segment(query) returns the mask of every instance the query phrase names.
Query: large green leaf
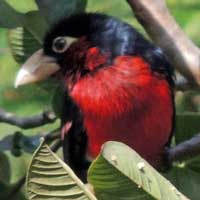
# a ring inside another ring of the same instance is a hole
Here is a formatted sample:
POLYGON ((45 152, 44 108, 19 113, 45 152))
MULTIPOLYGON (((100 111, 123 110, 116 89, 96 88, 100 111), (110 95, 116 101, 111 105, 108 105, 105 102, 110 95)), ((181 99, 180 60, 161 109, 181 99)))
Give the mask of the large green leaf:
POLYGON ((42 44, 43 39, 45 34, 48 29, 48 27, 47 23, 43 17, 40 13, 39 11, 33 11, 29 12, 23 17, 22 24, 25 29, 29 31, 40 44, 42 44))
POLYGON ((75 13, 82 12, 85 10, 85 5, 86 7, 87 0, 58 0, 55 4, 55 0, 35 0, 42 14, 48 22, 50 24, 57 22, 57 20, 63 17, 66 17, 70 15, 75 13))
POLYGON ((88 179, 90 183, 94 186, 95 194, 99 200, 108 200, 112 199, 121 200, 133 200, 137 199, 144 200, 156 199, 163 200, 186 200, 187 198, 180 193, 169 181, 162 176, 152 167, 144 160, 134 151, 128 146, 118 142, 107 142, 103 147, 101 154, 98 157, 92 164, 89 170, 89 175, 88 179))
POLYGON ((23 16, 24 15, 18 12, 14 9, 7 3, 3 0, 0 0, 0 27, 7 28, 15 28, 21 26, 21 20, 23 16))
POLYGON ((53 200, 68 200, 66 199, 75 200, 97 200, 94 196, 78 178, 68 166, 60 159, 59 159, 57 155, 53 153, 47 145, 43 141, 34 154, 30 167, 28 171, 27 180, 27 186, 28 198, 31 200, 46 200, 44 199, 53 200))

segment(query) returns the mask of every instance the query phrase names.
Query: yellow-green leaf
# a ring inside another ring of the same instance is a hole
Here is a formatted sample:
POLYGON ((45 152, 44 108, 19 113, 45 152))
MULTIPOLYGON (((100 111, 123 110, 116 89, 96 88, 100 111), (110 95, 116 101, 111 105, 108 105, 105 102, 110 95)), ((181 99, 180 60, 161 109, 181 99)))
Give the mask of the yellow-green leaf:
POLYGON ((54 153, 50 149, 43 141, 34 154, 30 167, 28 171, 27 180, 27 192, 29 200, 70 200, 97 200, 94 196, 86 187, 68 166, 54 153))
POLYGON ((11 51, 12 54, 15 60, 20 64, 24 63, 28 57, 29 58, 36 50, 38 50, 41 46, 37 40, 33 37, 33 35, 24 28, 22 27, 17 27, 19 28, 9 30, 8 33, 8 41, 11 51))
POLYGON ((90 183, 94 186, 95 194, 99 200, 108 200, 112 199, 119 200, 149 200, 153 199, 166 200, 189 200, 185 196, 180 193, 170 182, 161 175, 132 149, 126 145, 118 142, 108 142, 104 144, 101 154, 98 157, 92 164, 89 170, 89 175, 88 179, 90 183))

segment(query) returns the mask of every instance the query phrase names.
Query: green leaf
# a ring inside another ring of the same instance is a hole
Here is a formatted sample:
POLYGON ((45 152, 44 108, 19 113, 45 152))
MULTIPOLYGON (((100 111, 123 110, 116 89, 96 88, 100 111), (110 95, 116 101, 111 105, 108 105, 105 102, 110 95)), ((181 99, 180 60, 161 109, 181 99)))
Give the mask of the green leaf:
POLYGON ((11 52, 15 60, 20 64, 24 63, 33 53, 41 47, 40 43, 33 37, 33 35, 24 28, 23 27, 19 27, 15 29, 13 29, 8 31, 8 43, 11 50, 11 52))
POLYGON ((40 13, 39 11, 31 11, 33 12, 28 12, 23 18, 22 23, 24 28, 29 31, 40 44, 42 44, 43 39, 48 29, 48 27, 47 23, 43 17, 40 13))
POLYGON ((82 200, 97 200, 94 196, 78 178, 74 173, 57 155, 53 153, 47 145, 43 141, 34 154, 30 167, 28 171, 27 180, 27 188, 28 198, 31 200, 39 200, 43 199, 54 200, 64 200, 71 199, 69 200, 75 199, 82 200))
MULTIPOLYGON (((27 14, 20 13, 22 12, 26 13, 24 12, 36 10, 37 8, 37 7, 33 0, 28 3, 24 1, 24 3, 23 4, 20 0, 20 3, 17 3, 17 0, 0 0, 0 14, 1 12, 0 21, 0 27, 7 28, 14 28, 19 27, 23 25, 24 17, 25 19, 27 14)), ((32 12, 28 12, 30 13, 32 12)))
MULTIPOLYGON (((199 200, 200 175, 200 160, 199 155, 198 157, 192 158, 186 161, 180 163, 176 163, 172 170, 171 170, 166 174, 164 174, 176 187, 186 195, 193 200, 199 200)), ((199 113, 195 112, 184 112, 182 113, 178 113, 176 116, 175 140, 177 144, 185 141, 191 138, 200 131, 200 125, 199 123, 200 117, 199 113)))
POLYGON ((58 20, 61 17, 69 15, 76 12, 80 12, 84 10, 86 4, 86 0, 82 0, 70 1, 66 2, 66 0, 61 0, 55 4, 55 1, 48 0, 48 1, 41 0, 37 1, 40 11, 31 11, 25 14, 19 13, 10 6, 5 1, 1 0, 0 3, 0 11, 5 12, 0 19, 0 26, 6 25, 3 27, 9 28, 13 28, 18 27, 18 28, 9 32, 9 42, 13 56, 19 64, 24 63, 27 58, 29 57, 37 50, 41 47, 45 34, 49 28, 47 22, 51 24, 58 20), (10 19, 11 23, 6 19, 10 19), (5 20, 4 18, 5 15, 5 20))
MULTIPOLYGON (((200 187, 200 160, 199 155, 198 157, 192 158, 186 161, 181 163, 176 167, 172 170, 170 171, 169 176, 170 180, 185 194, 193 200, 199 200, 199 193, 197 192, 199 187, 200 187)), ((176 119, 176 126, 175 139, 177 144, 185 141, 191 138, 196 134, 200 132, 200 127, 199 120, 200 122, 200 117, 199 113, 186 112, 184 113, 177 114, 176 119)))
POLYGON ((34 52, 41 48, 42 40, 48 27, 46 23, 38 11, 33 11, 24 15, 23 20, 22 18, 21 22, 23 25, 23 27, 19 27, 8 31, 8 41, 11 51, 12 54, 15 60, 20 64, 24 63, 34 52))
MULTIPOLYGON (((200 173, 192 169, 188 166, 185 166, 181 167, 175 167, 166 174, 165 175, 168 179, 169 180, 184 194, 188 196, 190 199, 195 200, 199 200, 199 196, 200 180, 200 173)), ((198 170, 199 171, 200 167, 198 170)))
POLYGON ((22 194, 22 191, 16 188, 20 187, 19 186, 19 183, 18 182, 11 184, 5 184, 0 181, 0 199, 3 200, 26 200, 24 194, 22 194))
POLYGON ((9 44, 11 49, 12 54, 16 61, 21 64, 22 63, 31 55, 37 50, 41 47, 42 41, 45 34, 48 28, 48 26, 45 20, 42 16, 39 11, 32 11, 25 14, 22 14, 13 9, 8 3, 3 0, 0 0, 0 11, 1 15, 0 20, 0 26, 4 27, 5 28, 12 28, 9 32, 8 36, 9 40, 9 44), (17 29, 12 29, 15 28, 17 29))
POLYGON ((14 9, 7 3, 3 0, 0 0, 0 27, 7 28, 15 28, 21 26, 21 20, 23 16, 24 15, 18 12, 14 9))
POLYGON ((131 148, 124 144, 117 142, 108 142, 104 144, 101 154, 98 157, 92 164, 89 170, 89 175, 88 179, 90 183, 94 186, 95 194, 99 200, 108 200, 112 199, 121 200, 133 200, 137 199, 144 200, 156 199, 167 200, 181 200, 179 199, 186 200, 187 198, 180 193, 169 181, 162 176, 152 167, 135 152, 131 148))
POLYGON ((188 112, 186 113, 181 113, 176 115, 176 123, 175 136, 176 142, 177 144, 187 140, 191 138, 196 134, 200 132, 200 125, 199 120, 200 122, 200 117, 199 113, 196 113, 188 112))
POLYGON ((69 4, 63 1, 59 3, 55 4, 55 2, 49 1, 39 1, 38 4, 43 8, 39 11, 32 11, 25 14, 21 16, 20 21, 20 25, 22 26, 14 30, 10 30, 9 37, 9 42, 11 49, 11 51, 16 61, 20 64, 25 62, 27 58, 31 56, 34 52, 40 48, 44 37, 46 32, 47 32, 48 28, 47 22, 49 18, 49 12, 52 19, 52 20, 56 20, 67 13, 67 14, 71 14, 77 11, 83 10, 86 3, 83 3, 87 1, 73 1, 69 4), (45 19, 44 16, 46 16, 46 20, 45 19))
POLYGON ((45 17, 49 24, 53 24, 54 23, 58 20, 63 17, 66 17, 72 14, 84 11, 87 3, 87 0, 60 0, 55 3, 55 0, 35 0, 43 16, 45 16, 45 17))
POLYGON ((0 183, 3 183, 8 184, 10 180, 11 176, 11 173, 9 160, 7 156, 7 155, 2 152, 0 152, 0 183))
POLYGON ((20 2, 19 4, 19 0, 5 0, 10 6, 16 10, 21 13, 26 13, 30 11, 37 10, 38 10, 37 6, 34 0, 28 0, 28 3, 27 0, 20 0, 20 2))
MULTIPOLYGON (((18 193, 16 190, 17 186, 17 180, 16 183, 10 183, 12 182, 12 178, 11 175, 13 175, 12 167, 11 166, 11 162, 9 157, 8 154, 3 154, 5 153, 0 152, 0 199, 3 200, 25 200, 24 194, 23 196, 19 190, 18 193), (13 198, 8 198, 13 191, 16 191, 16 192, 14 195, 13 194, 13 198)), ((17 170, 16 167, 15 170, 17 170)), ((16 161, 15 164, 16 166, 16 161)))

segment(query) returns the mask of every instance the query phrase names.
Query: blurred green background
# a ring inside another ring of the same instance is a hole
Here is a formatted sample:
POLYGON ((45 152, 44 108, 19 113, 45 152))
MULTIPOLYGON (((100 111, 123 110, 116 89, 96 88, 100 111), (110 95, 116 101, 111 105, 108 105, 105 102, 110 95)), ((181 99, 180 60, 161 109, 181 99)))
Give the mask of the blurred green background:
MULTIPOLYGON (((0 29, 0 108, 2 108, 9 112, 12 112, 20 116, 29 116, 40 112, 51 107, 51 102, 53 94, 46 91, 36 85, 30 85, 15 89, 13 85, 15 79, 16 73, 20 66, 13 59, 10 52, 7 40, 7 29, 0 29)), ((198 45, 200 45, 200 30, 199 26, 200 12, 200 0, 167 0, 168 7, 179 24, 189 37, 198 45)), ((143 29, 137 22, 134 17, 131 10, 126 2, 121 0, 103 0, 99 1, 95 0, 88 0, 87 11, 96 12, 101 12, 118 17, 127 22, 137 27, 139 31, 145 34, 143 29)), ((12 183, 16 182, 25 172, 30 155, 26 154, 18 159, 6 152, 8 160, 11 164, 10 165, 11 169, 7 168, 9 182, 12 183)), ((19 12, 28 12, 31 4, 31 8, 36 10, 37 8, 33 1, 29 0, 7 0, 8 3, 13 5, 19 12)), ((199 111, 199 108, 193 108, 189 102, 187 94, 183 99, 184 94, 180 93, 177 96, 177 102, 183 102, 177 106, 178 111, 186 111, 187 109, 190 111, 199 111)), ((1 123, 0 126, 0 139, 20 129, 16 127, 1 123)), ((40 133, 46 130, 51 130, 56 124, 48 125, 40 128, 22 131, 23 133, 28 135, 40 133)), ((199 93, 191 93, 197 97, 194 103, 199 103, 199 93)), ((1 159, 2 157, 0 153, 0 170, 7 167, 2 165, 1 159)))

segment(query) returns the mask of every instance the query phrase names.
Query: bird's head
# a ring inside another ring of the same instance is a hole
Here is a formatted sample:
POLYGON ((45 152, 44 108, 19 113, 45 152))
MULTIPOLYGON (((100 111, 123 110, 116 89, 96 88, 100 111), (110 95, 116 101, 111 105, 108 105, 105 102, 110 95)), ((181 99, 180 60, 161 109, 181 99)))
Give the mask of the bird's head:
MULTIPOLYGON (((109 62, 109 55, 110 49, 106 47, 109 45, 101 43, 101 41, 109 41, 109 39, 101 33, 108 30, 109 21, 106 16, 98 14, 79 14, 61 20, 50 29, 46 35, 43 42, 43 48, 34 53, 24 64, 19 71, 15 82, 15 86, 18 87, 18 86, 40 81, 54 74, 58 74, 64 78, 68 83, 69 87, 80 78, 85 75, 101 67, 109 62)), ((112 23, 112 17, 111 20, 112 23)))
POLYGON ((43 48, 34 53, 24 64, 18 73, 15 84, 17 86, 40 81, 54 74, 59 74, 67 84, 68 90, 72 87, 74 83, 84 76, 90 74, 99 69, 106 66, 109 66, 116 57, 122 55, 141 56, 149 63, 153 70, 164 73, 171 81, 170 70, 166 64, 165 59, 161 50, 153 45, 148 41, 131 26, 115 18, 101 14, 91 13, 84 13, 82 14, 78 14, 61 20, 50 29, 46 35, 43 42, 43 48))

